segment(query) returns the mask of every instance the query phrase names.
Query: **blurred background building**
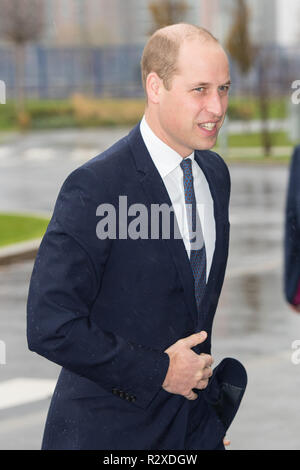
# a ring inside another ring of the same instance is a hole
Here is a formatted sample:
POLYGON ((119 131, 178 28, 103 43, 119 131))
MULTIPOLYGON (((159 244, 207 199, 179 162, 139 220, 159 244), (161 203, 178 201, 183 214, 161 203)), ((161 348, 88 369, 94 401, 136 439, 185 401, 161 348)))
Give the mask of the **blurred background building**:
MULTIPOLYGON (((27 96, 41 98, 64 98, 77 91, 99 96, 127 97, 143 95, 140 79, 139 62, 142 50, 149 35, 156 26, 149 5, 154 2, 147 0, 40 0, 44 7, 44 28, 38 41, 29 42, 26 51, 24 86, 27 96)), ((295 76, 295 69, 300 70, 300 52, 297 28, 300 16, 300 4, 295 0, 246 0, 250 12, 249 31, 253 44, 262 48, 268 48, 272 56, 269 74, 272 78, 274 90, 280 91, 282 87, 282 79, 290 80, 290 76, 295 76)), ((179 20, 207 27, 224 45, 233 20, 236 0, 184 0, 186 7, 179 20)), ((8 96, 14 97, 16 89, 15 66, 12 45, 2 38, 0 44, 0 77, 7 85, 8 96)), ((254 64, 250 74, 243 76, 233 67, 234 93, 239 94, 244 86, 250 91, 256 87, 259 73, 258 65, 254 64)))
MULTIPOLYGON (((148 0, 46 0, 47 28, 44 34, 45 43, 55 45, 70 45, 86 43, 93 45, 118 44, 144 44, 152 27, 152 20, 148 0)), ((201 25, 213 32, 223 42, 230 26, 236 0, 186 0, 187 7, 185 21, 201 25)), ((265 44, 278 43, 279 3, 275 0, 248 0, 248 4, 251 11, 251 35, 254 40, 265 44)))

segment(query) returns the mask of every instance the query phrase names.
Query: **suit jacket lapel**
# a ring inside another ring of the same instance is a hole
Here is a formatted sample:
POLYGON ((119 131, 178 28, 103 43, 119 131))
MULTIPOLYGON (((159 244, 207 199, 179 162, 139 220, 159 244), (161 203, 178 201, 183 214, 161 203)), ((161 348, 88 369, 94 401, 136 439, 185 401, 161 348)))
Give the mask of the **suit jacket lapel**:
MULTIPOLYGON (((145 145, 140 132, 138 124, 131 132, 128 137, 128 141, 134 157, 136 167, 139 174, 139 180, 147 196, 149 203, 149 208, 151 204, 168 204, 170 207, 172 204, 163 181, 145 145)), ((165 243, 176 266, 184 291, 185 299, 188 310, 195 324, 197 320, 197 308, 194 293, 194 282, 192 270, 186 250, 182 239, 174 238, 174 233, 171 229, 171 235, 169 239, 163 239, 161 243, 165 243)), ((176 225, 177 223, 176 218, 174 215, 176 225)))
MULTIPOLYGON (((215 283, 218 279, 218 274, 223 258, 224 247, 228 234, 228 220, 224 218, 224 214, 227 214, 228 207, 224 206, 227 204, 226 198, 223 198, 222 192, 220 187, 218 187, 218 175, 216 175, 216 166, 214 160, 206 151, 195 151, 195 159, 198 164, 204 173, 209 185, 210 191, 213 199, 214 209, 214 216, 216 227, 216 235, 215 248, 213 256, 212 263, 204 297, 202 301, 201 308, 205 320, 205 324, 211 320, 208 317, 210 309, 210 304, 211 296, 215 283)), ((199 329, 203 328, 204 324, 198 325, 199 329)))

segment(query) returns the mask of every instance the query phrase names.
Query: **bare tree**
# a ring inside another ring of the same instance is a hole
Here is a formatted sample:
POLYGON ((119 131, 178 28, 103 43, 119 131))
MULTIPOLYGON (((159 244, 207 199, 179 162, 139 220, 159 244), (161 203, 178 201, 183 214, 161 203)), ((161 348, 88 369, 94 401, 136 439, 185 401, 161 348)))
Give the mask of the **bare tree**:
POLYGON ((37 41, 40 37, 44 27, 44 0, 0 0, 0 9, 1 13, 0 22, 0 36, 13 44, 15 48, 16 69, 17 104, 19 113, 23 113, 25 106, 25 52, 26 44, 31 41, 37 41))
POLYGON ((234 13, 234 20, 226 41, 226 46, 231 56, 236 62, 242 74, 247 74, 251 68, 254 58, 254 49, 251 43, 249 32, 249 27, 250 13, 246 4, 245 0, 237 0, 237 4, 234 13))
POLYGON ((184 21, 188 8, 186 1, 182 0, 156 0, 149 3, 148 7, 151 13, 154 25, 153 30, 149 33, 151 34, 157 29, 170 25, 184 21))
POLYGON ((259 74, 258 85, 258 96, 260 113, 262 126, 261 127, 261 139, 265 155, 269 155, 271 151, 271 136, 268 128, 269 110, 269 93, 267 75, 267 70, 270 65, 270 59, 262 50, 261 46, 253 45, 250 38, 249 31, 250 12, 246 4, 246 0, 236 0, 236 7, 234 11, 234 20, 226 41, 226 46, 232 58, 236 63, 242 75, 246 75, 254 64, 255 60, 258 59, 258 70, 259 74))
POLYGON ((270 92, 268 72, 271 66, 272 58, 268 50, 263 50, 262 47, 259 51, 258 64, 258 88, 259 108, 261 120, 261 139, 264 150, 265 156, 270 156, 272 147, 272 141, 270 132, 269 128, 270 110, 270 92))

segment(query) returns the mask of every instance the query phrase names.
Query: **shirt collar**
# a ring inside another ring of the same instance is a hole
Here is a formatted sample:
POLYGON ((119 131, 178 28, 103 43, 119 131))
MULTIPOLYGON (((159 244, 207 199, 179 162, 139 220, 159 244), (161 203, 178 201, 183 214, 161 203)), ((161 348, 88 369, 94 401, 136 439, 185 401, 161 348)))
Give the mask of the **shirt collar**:
MULTIPOLYGON (((152 159, 162 178, 166 176, 176 168, 179 166, 182 161, 182 156, 173 149, 166 144, 159 138, 155 134, 150 127, 147 122, 144 115, 140 124, 140 129, 142 137, 152 159)), ((194 152, 186 158, 194 159, 194 152)))

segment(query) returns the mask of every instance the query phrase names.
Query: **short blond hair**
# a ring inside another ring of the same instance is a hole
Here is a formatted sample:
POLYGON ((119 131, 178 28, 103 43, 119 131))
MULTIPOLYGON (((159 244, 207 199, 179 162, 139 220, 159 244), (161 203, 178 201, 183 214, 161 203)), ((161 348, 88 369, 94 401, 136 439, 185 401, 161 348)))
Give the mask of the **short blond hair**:
POLYGON ((173 76, 178 72, 177 63, 180 47, 183 41, 198 38, 203 41, 211 40, 219 44, 219 41, 206 29, 195 25, 184 23, 180 23, 161 28, 154 32, 147 42, 142 55, 141 62, 141 70, 142 82, 146 95, 146 80, 149 73, 154 72, 161 78, 166 89, 170 89, 173 76))

